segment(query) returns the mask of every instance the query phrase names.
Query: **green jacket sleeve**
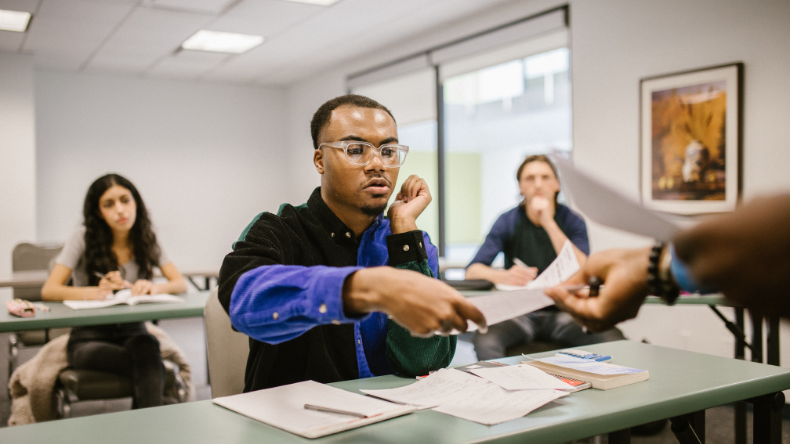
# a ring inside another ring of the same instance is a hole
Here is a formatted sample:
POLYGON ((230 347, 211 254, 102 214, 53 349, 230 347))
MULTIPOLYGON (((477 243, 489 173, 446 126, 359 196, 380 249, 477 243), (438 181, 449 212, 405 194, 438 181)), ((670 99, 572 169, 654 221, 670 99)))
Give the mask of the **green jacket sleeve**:
MULTIPOLYGON (((427 374, 431 371, 446 367, 450 364, 455 352, 457 341, 457 336, 422 338, 412 337, 409 331, 389 319, 386 342, 388 362, 397 373, 403 376, 413 377, 427 374)), ((387 241, 389 256, 389 264, 395 268, 413 270, 424 274, 430 277, 435 277, 428 264, 426 250, 423 244, 424 240, 422 231, 411 232, 388 236, 387 241)))

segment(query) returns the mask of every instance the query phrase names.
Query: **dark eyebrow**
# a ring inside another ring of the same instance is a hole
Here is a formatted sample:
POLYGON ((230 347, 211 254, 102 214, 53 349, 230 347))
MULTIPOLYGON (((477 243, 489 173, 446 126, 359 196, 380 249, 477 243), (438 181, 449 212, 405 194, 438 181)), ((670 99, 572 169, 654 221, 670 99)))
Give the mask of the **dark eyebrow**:
POLYGON ((357 141, 366 142, 368 141, 359 136, 353 135, 349 135, 340 139, 340 141, 345 141, 350 140, 357 141))
POLYGON ((398 141, 397 137, 389 137, 389 138, 383 140, 379 143, 379 147, 381 145, 392 143, 397 143, 398 141))
MULTIPOLYGON (((359 136, 351 134, 340 139, 340 141, 345 141, 349 140, 365 142, 371 143, 369 141, 359 136)), ((379 146, 382 145, 391 143, 395 142, 396 144, 398 141, 397 137, 389 137, 379 142, 379 146)))

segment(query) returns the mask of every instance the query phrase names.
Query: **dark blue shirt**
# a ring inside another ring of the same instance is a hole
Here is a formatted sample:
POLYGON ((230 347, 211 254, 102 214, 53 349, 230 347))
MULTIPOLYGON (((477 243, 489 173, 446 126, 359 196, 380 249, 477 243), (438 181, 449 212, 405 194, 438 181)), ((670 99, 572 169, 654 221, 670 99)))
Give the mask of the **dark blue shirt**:
MULTIPOLYGON (((498 254, 506 250, 514 236, 521 217, 526 217, 524 206, 519 206, 504 213, 497 219, 479 250, 470 264, 480 263, 490 266, 498 254)), ((589 255, 589 243, 586 226, 582 217, 563 205, 557 204, 555 215, 555 220, 568 238, 577 248, 585 254, 589 255)))

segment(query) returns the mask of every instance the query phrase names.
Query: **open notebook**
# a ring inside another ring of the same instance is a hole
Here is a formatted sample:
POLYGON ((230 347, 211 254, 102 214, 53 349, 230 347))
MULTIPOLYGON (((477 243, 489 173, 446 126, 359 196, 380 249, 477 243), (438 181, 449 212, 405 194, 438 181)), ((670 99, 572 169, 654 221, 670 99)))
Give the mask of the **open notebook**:
POLYGON ((183 298, 167 294, 132 296, 130 288, 118 292, 114 295, 103 300, 65 300, 63 304, 73 309, 92 309, 103 308, 111 306, 124 304, 132 306, 142 303, 165 303, 184 302, 183 298))
POLYGON ((289 432, 308 438, 316 438, 378 422, 410 413, 416 410, 414 406, 396 404, 371 397, 361 395, 313 381, 302 382, 225 397, 215 398, 213 403, 243 415, 289 432), (305 403, 343 411, 354 412, 362 417, 305 409, 305 403))

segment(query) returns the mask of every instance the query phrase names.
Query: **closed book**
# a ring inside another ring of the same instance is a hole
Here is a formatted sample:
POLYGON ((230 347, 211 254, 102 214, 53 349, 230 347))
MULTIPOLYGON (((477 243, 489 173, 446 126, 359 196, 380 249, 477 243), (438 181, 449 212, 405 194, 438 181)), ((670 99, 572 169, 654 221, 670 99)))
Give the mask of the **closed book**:
POLYGON ((596 362, 577 358, 556 356, 550 358, 546 358, 522 362, 536 367, 548 373, 591 383, 593 389, 607 390, 644 381, 649 379, 649 371, 605 363, 596 362))

